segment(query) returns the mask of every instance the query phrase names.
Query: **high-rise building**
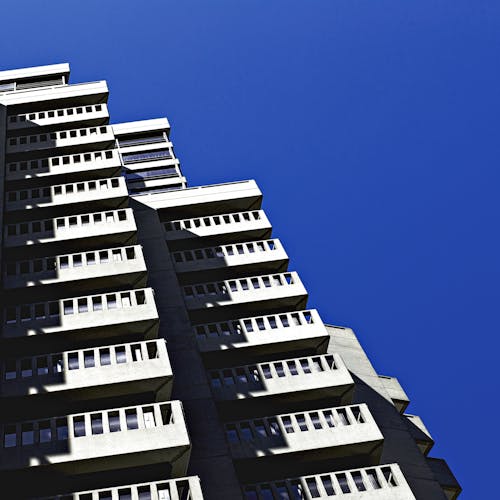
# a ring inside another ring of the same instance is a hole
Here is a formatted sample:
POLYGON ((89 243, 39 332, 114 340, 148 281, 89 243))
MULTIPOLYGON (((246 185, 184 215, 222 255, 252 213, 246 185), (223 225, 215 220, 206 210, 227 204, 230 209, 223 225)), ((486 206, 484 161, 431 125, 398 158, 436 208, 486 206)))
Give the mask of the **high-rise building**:
POLYGON ((262 192, 253 180, 188 188, 169 138, 170 128, 166 118, 110 125, 107 106, 108 88, 104 81, 69 85, 69 65, 61 64, 0 72, 0 128, 2 305, 0 423, 0 480, 4 499, 159 500, 313 499, 318 498, 429 500, 456 499, 461 489, 444 460, 427 456, 434 441, 420 418, 405 413, 409 400, 396 379, 376 373, 350 328, 324 325, 317 311, 307 307, 307 292, 297 273, 289 270, 289 258, 262 208, 262 192))

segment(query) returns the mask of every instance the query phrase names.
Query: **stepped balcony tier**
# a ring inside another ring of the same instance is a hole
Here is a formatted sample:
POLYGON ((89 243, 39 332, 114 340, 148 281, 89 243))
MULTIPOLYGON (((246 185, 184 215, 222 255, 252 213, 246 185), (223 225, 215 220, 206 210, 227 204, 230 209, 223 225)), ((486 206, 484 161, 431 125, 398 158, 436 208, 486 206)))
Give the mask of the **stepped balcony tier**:
POLYGON ((171 391, 172 372, 164 339, 157 339, 149 341, 112 345, 6 360, 0 365, 1 373, 1 398, 4 409, 4 418, 12 413, 13 418, 28 409, 34 404, 42 405, 45 411, 56 414, 71 403, 96 399, 103 399, 140 394, 156 394, 159 390, 164 399, 168 399, 171 391))
POLYGON ((91 180, 50 186, 45 187, 7 191, 5 207, 8 216, 26 219, 33 216, 35 210, 38 217, 43 216, 53 216, 66 215, 93 210, 97 211, 121 208, 128 202, 128 193, 125 179, 121 176, 112 178, 91 180))
POLYGON ((42 478, 44 474, 78 475, 82 474, 120 469, 124 466, 133 467, 154 464, 169 464, 172 476, 183 476, 186 471, 190 449, 190 442, 185 424, 181 403, 176 401, 129 407, 111 408, 105 410, 0 425, 3 449, 0 458, 0 477, 11 479, 26 480, 29 476, 42 478))
POLYGON ((217 358, 224 359, 234 359, 236 351, 242 350, 241 358, 245 359, 248 355, 263 356, 280 352, 285 353, 297 351, 303 351, 313 353, 325 353, 329 337, 328 333, 317 311, 313 309, 261 316, 248 317, 236 320, 195 325, 194 330, 200 352, 209 357, 220 354, 217 358))
POLYGON ((379 375, 380 380, 387 391, 394 405, 401 414, 403 414, 409 404, 410 401, 404 390, 400 384, 397 378, 383 375, 379 375))
POLYGON ((4 247, 8 256, 21 257, 26 254, 33 256, 33 246, 42 246, 46 256, 48 252, 63 253, 69 251, 89 249, 94 249, 101 246, 105 248, 115 245, 127 245, 135 243, 137 230, 132 209, 113 210, 40 220, 36 220, 6 225, 4 235, 4 247))
POLYGON ((254 180, 247 180, 218 184, 208 185, 157 193, 147 198, 146 203, 152 208, 158 210, 161 220, 165 216, 170 220, 174 218, 198 217, 207 214, 219 214, 222 206, 226 207, 227 212, 237 212, 260 209, 262 198, 262 193, 254 180))
POLYGON ((443 490, 448 500, 455 500, 459 496, 462 490, 460 485, 444 459, 427 457, 426 461, 443 490))
POLYGON ((115 143, 114 135, 111 126, 100 126, 50 132, 42 132, 35 134, 23 136, 12 136, 7 139, 7 146, 6 151, 7 155, 13 155, 22 154, 28 156, 32 156, 41 152, 57 149, 65 153, 73 153, 89 151, 97 149, 104 149, 113 147, 115 143))
POLYGON ((409 431, 422 453, 427 456, 430 451, 434 445, 434 440, 420 417, 416 415, 404 414, 407 422, 409 431))
POLYGON ((226 313, 220 309, 228 310, 259 311, 281 308, 286 309, 301 309, 307 304, 307 292, 296 272, 287 272, 268 275, 250 277, 184 286, 183 290, 184 300, 187 308, 195 318, 211 317, 226 313))
POLYGON ((140 500, 145 499, 154 500, 203 500, 203 496, 199 478, 194 476, 184 478, 153 482, 120 486, 118 487, 96 490, 81 491, 76 493, 51 496, 40 498, 33 498, 30 500, 131 500, 136 499, 140 500))
POLYGON ((4 318, 3 339, 25 338, 31 336, 40 336, 45 345, 49 345, 49 336, 55 336, 59 340, 65 339, 72 344, 78 343, 78 339, 101 339, 131 336, 153 338, 157 335, 158 321, 158 316, 152 288, 132 290, 85 296, 8 307, 4 308, 4 318))
POLYGON ((164 223, 164 234, 169 245, 176 247, 182 244, 196 244, 196 241, 188 241, 203 238, 209 241, 213 241, 216 245, 228 242, 243 241, 253 239, 265 239, 270 237, 272 230, 271 224, 262 210, 256 210, 252 211, 240 212, 175 220, 164 223))
POLYGON ((343 460, 357 456, 366 457, 367 460, 379 458, 383 437, 366 404, 328 408, 305 412, 285 414, 248 420, 242 420, 225 424, 226 437, 233 459, 240 462, 238 467, 243 476, 252 475, 261 467, 261 472, 271 473, 275 466, 282 470, 292 470, 306 462, 322 462, 331 464, 332 460, 343 460), (245 469, 251 461, 252 467, 245 469))
POLYGON ((42 104, 47 109, 58 109, 64 107, 68 107, 103 103, 107 101, 108 95, 108 90, 106 81, 99 81, 73 84, 43 85, 36 85, 36 87, 23 85, 22 89, 18 86, 7 93, 0 95, 1 101, 9 106, 21 105, 23 107, 32 103, 42 104))
POLYGON ((37 127, 48 127, 60 129, 66 126, 73 128, 76 126, 82 126, 89 127, 105 125, 109 122, 109 115, 107 106, 104 102, 100 104, 93 104, 60 108, 9 115, 7 121, 7 125, 8 131, 17 131, 37 127))
POLYGON ((29 296, 30 288, 37 294, 41 286, 46 293, 56 294, 70 291, 86 291, 117 287, 125 287, 131 283, 141 287, 145 286, 147 270, 141 245, 123 247, 117 247, 106 249, 47 257, 36 259, 7 262, 4 269, 4 287, 9 291, 20 294, 24 297, 29 296))
POLYGON ((269 406, 270 400, 304 401, 314 399, 326 399, 336 398, 340 401, 354 386, 354 382, 349 372, 341 358, 338 354, 326 354, 322 355, 287 359, 283 360, 209 371, 209 378, 214 399, 219 403, 226 404, 236 402, 232 407, 246 406, 242 410, 242 414, 250 415, 251 407, 258 409, 260 414, 269 406))
POLYGON ((17 161, 7 163, 6 170, 6 179, 9 185, 27 185, 27 179, 31 188, 35 184, 68 180, 83 180, 91 178, 104 178, 116 176, 121 170, 120 158, 117 150, 110 149, 101 151, 95 151, 59 156, 52 156, 47 158, 17 161))
POLYGON ((233 273, 244 272, 248 275, 252 272, 284 272, 287 268, 289 259, 279 239, 271 239, 240 243, 173 252, 173 257, 176 273, 189 275, 193 273, 202 272, 204 277, 216 277, 225 271, 233 273))
POLYGON ((244 487, 244 500, 261 500, 304 499, 310 500, 331 498, 365 500, 416 500, 400 468, 396 463, 386 465, 314 475, 250 485, 244 487))

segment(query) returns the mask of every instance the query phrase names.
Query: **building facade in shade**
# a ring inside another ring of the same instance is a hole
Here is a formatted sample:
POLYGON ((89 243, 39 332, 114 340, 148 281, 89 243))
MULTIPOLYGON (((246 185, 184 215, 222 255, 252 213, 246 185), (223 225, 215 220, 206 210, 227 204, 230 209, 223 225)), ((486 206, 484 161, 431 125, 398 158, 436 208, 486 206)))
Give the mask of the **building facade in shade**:
POLYGON ((377 374, 350 328, 324 325, 318 312, 307 305, 308 294, 262 208, 262 192, 253 180, 188 188, 169 138, 170 127, 166 118, 110 125, 107 82, 69 84, 69 65, 62 64, 0 72, 0 128, 2 304, 0 422, 0 476, 4 499, 153 500, 295 499, 338 498, 367 500, 456 499, 461 489, 444 460, 427 456, 434 442, 419 416, 405 414, 409 400, 396 378, 377 374))

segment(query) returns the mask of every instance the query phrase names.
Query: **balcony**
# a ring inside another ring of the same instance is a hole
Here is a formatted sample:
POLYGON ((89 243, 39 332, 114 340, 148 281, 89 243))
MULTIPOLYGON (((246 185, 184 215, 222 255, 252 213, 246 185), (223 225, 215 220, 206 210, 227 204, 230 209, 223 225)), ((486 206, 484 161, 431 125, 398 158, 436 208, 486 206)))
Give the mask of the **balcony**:
POLYGON ((68 351, 24 358, 6 360, 1 366, 1 395, 5 418, 16 418, 35 403, 52 414, 63 410, 76 401, 83 401, 149 393, 156 394, 159 390, 164 399, 168 399, 171 391, 172 372, 164 339, 114 345, 74 351, 68 351))
POLYGON ((205 278, 216 278, 228 272, 233 274, 243 272, 247 275, 253 272, 284 272, 287 268, 289 259, 279 239, 257 241, 180 251, 172 253, 175 269, 178 274, 184 274, 179 278, 186 280, 190 274, 202 272, 205 278))
POLYGON ((9 131, 26 129, 34 127, 52 127, 57 126, 60 128, 66 124, 86 126, 87 127, 105 125, 109 119, 109 115, 107 105, 103 104, 91 104, 84 106, 77 106, 62 108, 10 115, 7 121, 7 126, 9 131))
POLYGON ((42 181, 50 176, 50 181, 65 180, 74 178, 78 180, 91 178, 99 178, 112 177, 121 171, 121 163, 117 150, 105 150, 61 156, 55 156, 48 158, 14 162, 7 163, 6 176, 6 180, 12 184, 22 184, 25 179, 29 179, 32 186, 37 180, 42 181))
MULTIPOLYGON (((336 398, 339 400, 354 387, 354 382, 341 357, 337 354, 322 355, 288 359, 272 362, 260 363, 210 371, 209 378, 214 399, 220 404, 227 406, 232 402, 238 402, 231 407, 248 406, 258 411, 268 408, 271 400, 303 401, 307 400, 336 398)), ((246 409, 244 407, 241 412, 245 414, 246 409)))
POLYGON ((203 500, 203 496, 199 478, 194 476, 184 478, 153 482, 138 484, 130 484, 112 488, 82 491, 76 493, 39 498, 33 498, 30 500, 90 500, 97 499, 102 500, 127 499, 147 499, 170 500, 203 500))
POLYGON ((76 414, 52 418, 1 425, 0 430, 3 447, 3 451, 0 455, 0 477, 12 479, 26 479, 31 474, 45 474, 55 473, 76 475, 120 469, 124 466, 135 467, 143 465, 169 463, 173 477, 185 475, 189 456, 190 444, 180 401, 173 401, 139 406, 116 408, 90 413, 76 414))
POLYGON ((26 338, 32 336, 42 336, 42 340, 47 346, 50 340, 46 336, 57 335, 58 339, 66 338, 75 345, 80 337, 82 341, 86 339, 101 339, 134 335, 139 336, 147 335, 147 339, 156 337, 158 324, 158 317, 152 288, 145 288, 111 293, 62 299, 57 301, 51 301, 7 307, 4 311, 4 322, 3 335, 4 339, 26 338))
POLYGON ((390 397, 394 405, 401 415, 403 414, 409 404, 410 401, 404 390, 400 384, 397 378, 387 376, 379 375, 379 378, 390 397))
POLYGON ((327 463, 332 466, 332 461, 346 460, 357 455, 372 460, 379 459, 383 437, 366 405, 362 404, 266 417, 250 420, 231 422, 224 425, 230 452, 234 460, 239 462, 237 468, 242 476, 256 475, 258 478, 259 473, 272 474, 274 469, 281 471, 303 470, 304 463, 327 463))
POLYGON ((164 214, 171 218, 199 217, 209 213, 217 214, 222 206, 226 207, 229 212, 251 211, 260 209, 262 194, 254 180, 201 186, 159 193, 144 198, 145 203, 152 208, 159 211, 160 217, 164 214))
POLYGON ((402 416, 406 417, 407 422, 410 433, 419 448, 424 455, 428 455, 434 444, 434 441, 430 433, 427 429, 422 420, 419 416, 409 414, 405 414, 402 416))
POLYGON ((232 359, 236 350, 242 350, 242 359, 249 355, 259 355, 263 356, 280 352, 284 354, 295 351, 304 351, 314 353, 325 353, 329 337, 317 310, 306 310, 263 316, 257 316, 230 321, 196 325, 194 330, 200 352, 209 357, 220 354, 220 359, 227 359, 224 353, 232 359), (222 351, 232 351, 231 355, 222 351))
POLYGON ((397 464, 384 465, 315 475, 251 485, 244 487, 244 496, 246 500, 316 499, 315 498, 323 499, 340 496, 339 498, 366 500, 416 500, 402 472, 397 464))
POLYGON ((170 246, 177 247, 182 244, 189 244, 191 240, 202 238, 212 241, 217 245, 227 242, 243 241, 255 239, 265 239, 270 237, 272 230, 271 224, 262 210, 257 210, 253 211, 241 212, 195 218, 183 219, 170 221, 164 223, 164 231, 165 237, 170 246))
POLYGON ((34 103, 45 103, 43 107, 52 108, 66 107, 86 105, 106 102, 108 95, 108 90, 106 82, 102 81, 89 82, 76 84, 69 84, 19 90, 1 95, 2 103, 9 106, 22 105, 34 103))
POLYGON ((307 292, 296 272, 288 272, 269 275, 260 276, 183 286, 183 292, 185 304, 192 317, 196 319, 223 315, 233 310, 257 312, 279 308, 287 309, 301 309, 307 304, 307 292))
POLYGON ((436 479, 442 488, 448 500, 455 500, 460 494, 462 490, 460 485, 444 459, 434 458, 427 457, 427 463, 431 469, 436 479))
POLYGON ((115 245, 127 245, 135 242, 137 230, 132 209, 121 209, 102 212, 98 212, 41 220, 6 225, 4 236, 4 246, 7 254, 17 257, 22 257, 26 254, 32 254, 32 246, 43 245, 45 252, 51 250, 55 253, 70 251, 74 249, 94 249, 100 246, 105 248, 115 245))
POLYGON ((113 132, 111 126, 102 126, 98 127, 90 127, 78 129, 65 130, 61 130, 54 132, 47 132, 24 136, 15 136, 7 138, 7 144, 6 153, 9 155, 24 153, 36 153, 42 151, 57 149, 63 150, 66 153, 76 153, 91 150, 109 148, 114 146, 115 141, 113 132))
POLYGON ((14 293, 20 293, 25 298, 30 295, 30 287, 35 293, 39 293, 39 287, 43 287, 46 295, 63 294, 73 290, 77 292, 95 290, 102 288, 110 288, 125 287, 131 283, 140 287, 146 285, 146 275, 147 271, 141 245, 122 247, 48 257, 23 261, 7 262, 4 271, 4 287, 14 293))
POLYGON ((128 193, 124 177, 112 177, 114 178, 92 180, 58 185, 53 185, 49 187, 26 189, 14 191, 7 191, 5 208, 9 216, 27 219, 34 216, 32 212, 36 210, 37 216, 51 216, 68 215, 89 210, 108 210, 122 207, 128 202, 128 193))

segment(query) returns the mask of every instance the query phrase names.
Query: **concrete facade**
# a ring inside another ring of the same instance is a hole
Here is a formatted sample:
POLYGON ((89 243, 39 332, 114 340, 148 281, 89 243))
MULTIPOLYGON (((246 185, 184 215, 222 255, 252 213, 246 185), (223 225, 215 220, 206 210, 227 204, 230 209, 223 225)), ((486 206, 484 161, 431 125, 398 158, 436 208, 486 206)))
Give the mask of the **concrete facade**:
POLYGON ((462 490, 444 460, 427 457, 434 441, 420 417, 404 413, 410 400, 396 378, 377 374, 351 329, 325 325, 317 310, 308 308, 308 293, 297 272, 289 268, 289 258, 262 207, 263 195, 254 180, 188 188, 170 139, 170 124, 166 118, 110 125, 107 82, 70 84, 68 64, 0 72, 0 137, 2 324, 0 359, 0 479, 13 498, 72 500, 223 500, 311 499, 337 496, 348 499, 440 500, 456 498, 462 490))

